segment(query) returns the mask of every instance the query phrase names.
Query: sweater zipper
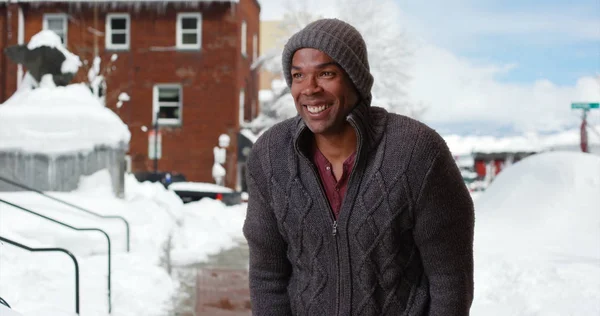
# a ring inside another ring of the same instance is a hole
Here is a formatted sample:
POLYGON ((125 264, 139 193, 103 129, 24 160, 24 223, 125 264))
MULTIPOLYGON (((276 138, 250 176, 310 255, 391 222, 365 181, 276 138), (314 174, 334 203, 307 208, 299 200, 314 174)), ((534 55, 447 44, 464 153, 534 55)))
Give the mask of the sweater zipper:
POLYGON ((332 235, 335 240, 336 262, 336 271, 337 275, 336 282, 336 304, 335 315, 339 315, 340 297, 341 286, 340 283, 340 266, 339 249, 337 233, 337 221, 333 215, 333 211, 329 203, 325 193, 319 176, 315 170, 315 166, 308 158, 303 155, 301 155, 308 165, 310 166, 313 173, 319 184, 319 188, 321 193, 321 198, 328 203, 326 203, 329 215, 333 222, 332 227, 332 235))
MULTIPOLYGON (((321 198, 325 200, 329 213, 330 217, 333 221, 332 230, 332 234, 335 240, 336 260, 336 271, 337 275, 336 294, 336 301, 335 316, 339 316, 340 310, 340 295, 341 290, 340 271, 340 262, 339 247, 337 233, 338 232, 337 225, 337 221, 333 215, 333 211, 329 203, 319 176, 316 171, 314 165, 305 155, 301 154, 301 156, 311 168, 313 174, 318 181, 321 194, 321 198)), ((357 152, 357 156, 353 166, 353 171, 351 175, 348 184, 352 183, 359 158, 360 152, 362 148, 362 142, 361 140, 363 136, 358 128, 356 124, 353 120, 349 120, 349 122, 353 127, 357 133, 359 138, 358 141, 357 152)), ((301 153, 296 143, 296 148, 297 152, 301 153)))

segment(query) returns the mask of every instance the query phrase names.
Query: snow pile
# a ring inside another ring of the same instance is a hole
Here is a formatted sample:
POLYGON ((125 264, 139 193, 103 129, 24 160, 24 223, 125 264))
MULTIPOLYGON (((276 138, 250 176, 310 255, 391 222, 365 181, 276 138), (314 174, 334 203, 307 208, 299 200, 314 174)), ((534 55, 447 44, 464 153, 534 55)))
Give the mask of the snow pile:
POLYGON ((130 133, 127 127, 114 112, 102 106, 96 97, 95 99, 87 86, 83 84, 73 84, 63 87, 41 87, 37 89, 18 92, 0 106, 0 150, 16 150, 39 153, 55 154, 86 151, 90 151, 99 146, 107 146, 115 148, 128 143, 130 139, 130 133))
MULTIPOLYGON (((540 152, 542 151, 579 148, 580 138, 580 128, 576 128, 547 135, 539 135, 535 133, 531 133, 518 136, 503 137, 483 136, 472 136, 444 135, 443 137, 454 155, 459 155, 468 154, 474 152, 490 153, 499 152, 540 152)), ((593 152, 600 150, 600 138, 591 132, 588 135, 588 142, 593 152)), ((600 125, 590 127, 596 130, 600 130, 600 125)))
POLYGON ((233 190, 229 188, 222 186, 210 183, 192 182, 175 182, 169 185, 169 189, 175 191, 182 191, 203 192, 222 193, 226 193, 233 192, 233 190))
POLYGON ((78 56, 73 54, 64 47, 59 36, 52 31, 48 30, 42 30, 31 38, 27 46, 29 50, 45 46, 59 50, 65 56, 65 60, 63 62, 61 66, 61 73, 77 73, 78 69, 82 64, 78 56))
POLYGON ((22 316, 22 315, 5 306, 1 304, 0 305, 0 315, 3 316, 22 316))
POLYGON ((206 198, 199 201, 186 204, 182 210, 184 218, 184 226, 188 228, 179 230, 175 232, 173 240, 175 245, 171 254, 174 265, 187 265, 192 263, 206 260, 208 255, 216 254, 223 249, 235 247, 244 237, 242 233, 242 227, 246 212, 246 204, 237 205, 226 208, 222 202, 206 198))
POLYGON ((600 157, 588 154, 568 152, 553 152, 531 156, 505 169, 475 202, 477 215, 475 239, 475 300, 472 315, 600 315, 600 157))
MULTIPOLYGON (((106 170, 81 180, 79 190, 71 193, 49 193, 54 196, 103 215, 119 215, 127 219, 131 226, 131 253, 126 252, 125 226, 122 221, 101 219, 28 192, 0 193, 0 198, 26 207, 51 218, 57 218, 75 227, 96 227, 108 232, 112 243, 112 316, 137 315, 168 315, 172 304, 171 300, 177 289, 177 283, 161 265, 166 256, 165 247, 172 235, 172 258, 174 263, 196 263, 211 254, 235 245, 235 240, 241 236, 241 224, 245 216, 245 206, 227 207, 219 202, 203 201, 184 206, 174 192, 167 190, 159 183, 138 183, 131 174, 126 177, 126 198, 122 200, 112 197, 106 170), (224 218, 216 214, 228 214, 224 218)), ((0 244, 0 295, 17 311, 25 316, 46 315, 70 315, 74 310, 74 273, 72 260, 62 253, 31 253, 7 244, 0 244)), ((77 257, 80 269, 80 284, 81 314, 91 316, 108 315, 107 290, 107 241, 102 234, 95 232, 76 232, 0 203, 0 236, 34 247, 60 247, 68 249, 77 257)))

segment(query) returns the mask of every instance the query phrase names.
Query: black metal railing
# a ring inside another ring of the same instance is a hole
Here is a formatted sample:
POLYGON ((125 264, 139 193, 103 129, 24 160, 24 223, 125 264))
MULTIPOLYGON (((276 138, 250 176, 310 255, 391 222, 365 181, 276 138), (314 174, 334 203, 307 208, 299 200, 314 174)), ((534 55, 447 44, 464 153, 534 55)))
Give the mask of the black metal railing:
POLYGON ((126 219, 121 216, 113 215, 102 215, 73 204, 58 198, 54 197, 34 188, 30 187, 18 182, 8 179, 4 177, 0 176, 0 180, 20 188, 26 190, 31 191, 62 204, 87 213, 99 218, 110 219, 117 219, 122 220, 126 227, 126 234, 127 252, 131 251, 130 250, 130 227, 129 223, 126 219))
POLYGON ((0 299, 0 304, 4 305, 9 308, 11 308, 11 307, 1 296, 0 299))
POLYGON ((78 228, 57 220, 44 215, 40 214, 29 209, 21 206, 2 199, 0 199, 0 203, 3 203, 11 206, 15 208, 29 213, 45 219, 65 227, 78 231, 96 231, 100 232, 105 236, 107 240, 108 250, 108 299, 109 313, 111 313, 111 251, 111 241, 109 235, 104 231, 98 228, 78 228))
MULTIPOLYGON (((0 236, 0 241, 5 242, 14 246, 27 250, 31 252, 62 252, 68 255, 72 260, 74 264, 75 268, 75 306, 76 314, 80 315, 79 314, 79 267, 78 262, 74 255, 66 249, 60 248, 32 248, 6 238, 0 236)), ((7 303, 6 306, 10 307, 7 303)))

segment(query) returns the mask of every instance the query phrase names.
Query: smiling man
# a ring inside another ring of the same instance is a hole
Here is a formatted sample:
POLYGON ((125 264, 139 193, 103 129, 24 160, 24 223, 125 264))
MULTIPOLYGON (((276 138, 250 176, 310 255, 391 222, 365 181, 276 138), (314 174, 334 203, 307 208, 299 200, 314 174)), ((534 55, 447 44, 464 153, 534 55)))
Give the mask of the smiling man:
POLYGON ((253 315, 445 315, 468 315, 473 297, 473 240, 474 218, 473 203, 445 142, 435 131, 412 119, 370 106, 373 78, 370 73, 366 45, 358 31, 347 23, 333 18, 313 22, 291 37, 285 47, 282 59, 285 77, 293 96, 299 116, 274 126, 254 144, 248 163, 249 202, 244 231, 250 250, 250 286, 253 315))

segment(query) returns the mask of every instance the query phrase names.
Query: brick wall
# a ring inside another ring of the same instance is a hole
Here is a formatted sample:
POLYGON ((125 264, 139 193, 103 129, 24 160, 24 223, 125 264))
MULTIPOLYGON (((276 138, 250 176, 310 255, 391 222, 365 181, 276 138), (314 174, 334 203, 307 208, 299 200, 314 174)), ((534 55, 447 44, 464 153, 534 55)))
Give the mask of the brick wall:
POLYGON ((110 65, 110 72, 106 71, 107 93, 106 104, 128 125, 132 135, 130 149, 133 171, 153 171, 153 162, 148 159, 148 133, 142 130, 143 126, 152 130, 153 88, 155 84, 181 84, 183 97, 182 125, 178 127, 161 127, 162 139, 162 157, 157 165, 160 171, 182 172, 189 180, 212 182, 213 147, 217 145, 219 134, 228 134, 232 140, 227 158, 227 186, 234 187, 237 179, 236 146, 237 133, 239 129, 238 110, 239 90, 244 87, 246 94, 246 118, 250 119, 253 112, 249 105, 258 106, 257 95, 257 76, 249 70, 252 54, 252 35, 258 33, 259 11, 256 0, 241 0, 239 4, 211 3, 195 8, 187 6, 144 6, 136 9, 124 6, 113 9, 109 6, 84 6, 46 5, 32 7, 24 6, 26 42, 42 29, 43 13, 69 13, 68 36, 68 49, 79 56, 86 64, 78 72, 75 81, 85 81, 97 46, 103 68, 110 65), (202 12, 202 48, 198 51, 183 51, 174 49, 176 42, 176 21, 178 12, 202 12), (125 51, 106 50, 104 37, 95 35, 95 30, 105 33, 106 13, 130 12, 130 49, 125 51), (240 29, 242 17, 246 19, 248 26, 248 46, 249 58, 242 57, 240 51, 240 29), (127 92, 132 99, 120 108, 116 106, 118 94, 122 92, 127 92), (119 57, 114 63, 109 62, 113 53, 119 57))
POLYGON ((5 47, 17 44, 18 12, 18 8, 16 4, 8 5, 2 4, 0 7, 0 68, 0 91, 0 103, 4 102, 9 97, 16 91, 17 83, 17 66, 5 56, 3 51, 5 47))
POLYGON ((6 95, 7 91, 6 90, 5 85, 7 78, 6 69, 6 65, 8 61, 4 53, 4 50, 6 46, 7 32, 5 22, 6 24, 6 20, 7 8, 6 4, 0 3, 0 104, 6 99, 6 95))

